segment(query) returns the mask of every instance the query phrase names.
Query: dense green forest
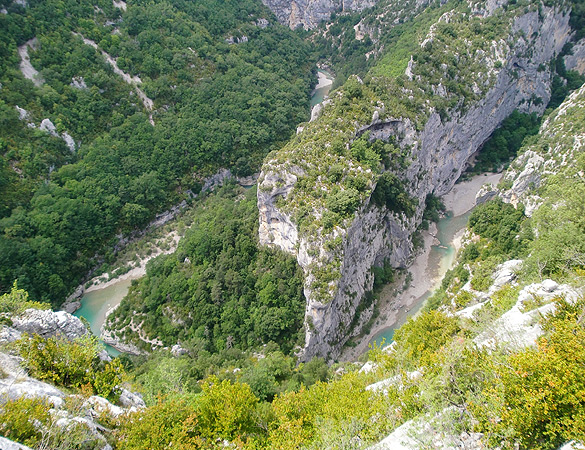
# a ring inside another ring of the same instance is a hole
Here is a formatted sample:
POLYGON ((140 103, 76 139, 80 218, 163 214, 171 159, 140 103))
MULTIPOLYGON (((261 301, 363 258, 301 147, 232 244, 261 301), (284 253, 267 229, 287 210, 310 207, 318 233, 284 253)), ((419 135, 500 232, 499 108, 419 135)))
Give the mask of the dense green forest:
POLYGON ((198 204, 190 227, 173 254, 159 257, 148 263, 146 276, 133 285, 128 295, 109 318, 109 328, 118 333, 126 341, 136 343, 150 350, 151 345, 141 341, 128 325, 141 323, 141 332, 150 339, 157 338, 166 346, 171 346, 178 342, 195 355, 201 351, 215 353, 232 347, 242 350, 261 347, 270 342, 276 343, 287 355, 297 345, 302 345, 304 338, 303 322, 305 301, 302 289, 302 273, 294 257, 273 249, 258 247, 258 213, 256 205, 256 189, 249 189, 242 194, 233 186, 227 186, 198 204))
MULTIPOLYGON (((0 395, 0 434, 37 449, 181 449, 366 449, 402 425, 420 448, 435 448, 458 437, 477 438, 477 448, 552 450, 572 439, 585 444, 585 157, 581 146, 585 129, 585 89, 561 109, 553 110, 584 80, 556 60, 546 130, 537 116, 513 113, 478 154, 479 171, 511 164, 510 174, 522 171, 521 158, 533 154, 545 161, 524 197, 514 197, 515 205, 496 199, 474 209, 456 262, 422 312, 395 331, 393 347, 372 349, 360 362, 327 364, 322 358, 299 364, 294 354, 304 337, 303 273, 292 256, 258 245, 257 191, 230 184, 193 200, 204 178, 223 166, 242 176, 256 172, 266 154, 288 144, 312 149, 278 162, 308 170, 290 193, 291 213, 301 232, 318 236, 320 228, 330 233, 352 217, 363 196, 410 221, 417 207, 402 178, 412 162, 407 148, 364 136, 349 143, 356 124, 372 121, 371 101, 380 101, 390 113, 411 118, 415 127, 423 125, 432 106, 443 119, 481 96, 472 89, 481 68, 465 49, 479 49, 505 34, 503 17, 460 19, 435 27, 435 45, 419 49, 418 40, 451 4, 434 3, 411 22, 417 3, 383 1, 362 19, 358 14, 341 14, 313 33, 295 33, 279 25, 258 0, 134 0, 123 10, 104 0, 32 0, 25 6, 0 0, 0 90, 0 295, 0 326, 11 326, 27 308, 46 309, 56 305, 98 264, 117 262, 113 250, 121 237, 140 229, 165 208, 187 198, 191 211, 180 218, 188 228, 175 253, 154 258, 109 320, 114 333, 149 352, 106 361, 100 357, 102 347, 94 336, 71 339, 22 334, 15 342, 0 345, 0 353, 14 355, 27 374, 62 389, 65 399, 58 408, 44 397, 9 399, 0 395), (316 57, 329 59, 344 84, 324 119, 306 126, 311 133, 294 134, 295 126, 306 119, 316 57), (485 337, 497 332, 502 314, 527 314, 538 335, 528 347, 485 337), (94 394, 118 403, 124 387, 142 394, 147 407, 95 414, 84 402, 94 394), (571 299, 562 295, 518 297, 521 291, 546 280, 577 294, 571 299), (18 47, 36 36, 27 48, 33 65, 40 73, 35 83, 20 73, 18 47), (493 290, 497 266, 512 259, 519 261, 509 282, 493 290), (444 75, 450 92, 444 98, 431 94, 455 55, 461 56, 460 70, 444 75), (414 50, 421 80, 409 80, 403 73, 414 50), (119 69, 136 79, 127 84, 105 59, 102 50, 116 59, 119 69), (372 32, 357 40, 354 27, 361 23, 372 32), (38 129, 47 117, 55 126, 54 134, 38 129), (83 418, 70 428, 57 423, 75 417, 83 418), (62 138, 66 132, 76 141, 73 152, 62 138), (323 214, 313 214, 312 203, 324 204, 323 214), (382 18, 382 32, 372 31, 382 18)), ((584 10, 582 2, 573 2, 572 24, 582 38, 584 10)), ((440 201, 429 195, 424 220, 437 220, 440 201)), ((325 291, 339 260, 315 274, 325 291)), ((377 284, 393 279, 391 268, 373 268, 377 284)), ((506 21, 516 9, 536 7, 535 3, 511 0, 506 21)), ((512 176, 498 187, 504 192, 512 186, 512 176)), ((0 367, 0 381, 8 377, 8 367, 0 367)), ((468 3, 452 2, 466 12, 468 3)))
POLYGON ((96 254, 111 262, 113 255, 105 249, 116 243, 116 233, 127 233, 143 225, 168 206, 186 197, 188 189, 196 192, 203 177, 224 166, 241 176, 256 172, 265 154, 289 138, 297 123, 306 119, 313 66, 308 44, 291 31, 277 24, 259 1, 131 2, 126 12, 113 6, 111 2, 33 1, 26 8, 14 3, 4 4, 8 14, 0 14, 0 52, 2 56, 0 100, 0 291, 7 291, 15 279, 35 297, 58 304, 97 262, 96 254), (21 76, 17 47, 34 37, 38 40, 28 48, 30 60, 44 82, 38 86, 21 76), (128 85, 106 62, 102 50, 116 59, 119 69, 141 80, 128 85), (56 126, 55 137, 39 130, 40 121, 48 118, 56 126), (72 153, 58 136, 67 132, 79 147, 72 153), (140 102, 136 84, 154 104, 140 102), (99 51, 84 43, 82 37, 97 43, 99 51), (16 106, 25 111, 21 121, 16 106))

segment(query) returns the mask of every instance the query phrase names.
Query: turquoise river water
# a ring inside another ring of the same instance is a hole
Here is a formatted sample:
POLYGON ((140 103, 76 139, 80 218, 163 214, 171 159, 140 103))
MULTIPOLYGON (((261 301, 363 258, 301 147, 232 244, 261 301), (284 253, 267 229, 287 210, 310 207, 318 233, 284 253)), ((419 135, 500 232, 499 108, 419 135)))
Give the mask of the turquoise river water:
POLYGON ((331 89, 334 79, 332 75, 328 72, 319 68, 318 71, 321 75, 320 76, 324 76, 326 79, 331 81, 331 83, 321 87, 314 90, 312 95, 310 104, 311 108, 316 105, 324 101, 325 96, 327 96, 331 89))
POLYGON ((429 271, 433 274, 435 279, 439 280, 436 285, 416 300, 413 306, 408 309, 404 307, 399 310, 397 322, 392 326, 384 329, 377 333, 370 341, 372 345, 376 342, 379 346, 384 340, 387 345, 393 340, 394 331, 404 324, 409 318, 417 313, 424 305, 426 301, 440 285, 440 281, 453 264, 455 257, 455 250, 453 243, 455 235, 465 227, 471 211, 454 218, 450 213, 445 217, 441 218, 437 224, 437 238, 440 244, 431 246, 429 257, 429 271))

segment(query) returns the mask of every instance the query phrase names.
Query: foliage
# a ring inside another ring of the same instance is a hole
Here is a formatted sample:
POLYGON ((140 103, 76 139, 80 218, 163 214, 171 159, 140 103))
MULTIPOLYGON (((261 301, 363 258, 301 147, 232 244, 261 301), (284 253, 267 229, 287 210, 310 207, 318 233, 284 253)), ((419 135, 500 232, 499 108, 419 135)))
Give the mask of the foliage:
POLYGON ((309 389, 302 389, 298 392, 287 393, 277 397, 272 404, 276 418, 271 426, 267 447, 277 449, 292 449, 301 447, 318 448, 349 448, 352 439, 356 436, 369 441, 389 425, 384 419, 372 421, 372 417, 385 414, 383 396, 364 390, 364 380, 358 373, 350 373, 337 380, 326 383, 318 383, 309 389))
POLYGON ((243 441, 250 435, 259 432, 256 422, 255 409, 258 399, 252 392, 250 386, 246 384, 232 383, 227 380, 219 381, 215 376, 204 381, 202 386, 203 394, 198 400, 196 423, 202 437, 208 439, 226 439, 230 441, 237 439, 243 441))
POLYGON ((390 172, 385 172, 378 181, 376 188, 372 194, 372 200, 379 206, 385 206, 391 211, 397 213, 403 212, 407 217, 412 217, 415 213, 418 202, 416 198, 410 197, 404 188, 403 182, 395 175, 390 172))
POLYGON ((29 300, 29 296, 27 291, 23 289, 18 289, 17 281, 15 281, 10 292, 0 296, 0 313, 7 313, 11 315, 17 315, 22 313, 26 310, 31 308, 36 309, 49 309, 50 305, 46 303, 42 303, 29 300))
POLYGON ((117 435, 118 441, 118 448, 122 450, 140 450, 146 448, 154 450, 166 449, 180 432, 182 425, 195 411, 193 400, 186 397, 179 399, 160 400, 157 404, 139 412, 132 414, 123 422, 117 435))
POLYGON ((506 364, 492 367, 499 379, 496 389, 488 390, 486 394, 499 404, 498 420, 494 421, 488 417, 481 424, 481 429, 489 433, 491 442, 505 448, 542 449, 554 448, 571 439, 582 441, 585 437, 585 399, 583 395, 585 375, 583 368, 585 357, 585 332, 582 321, 585 306, 585 302, 582 298, 576 304, 572 305, 561 299, 556 304, 558 312, 546 318, 544 324, 549 334, 539 338, 537 347, 526 349, 510 356, 506 364))
POLYGON ((243 350, 260 346, 271 341, 275 342, 287 353, 298 343, 300 329, 303 321, 304 302, 300 269, 293 258, 275 250, 258 247, 258 215, 254 188, 242 195, 232 186, 223 189, 203 202, 195 215, 191 226, 174 254, 161 256, 149 262, 146 276, 131 287, 129 294, 108 320, 108 326, 122 336, 139 343, 127 326, 132 321, 140 320, 142 330, 147 336, 156 337, 169 347, 178 342, 196 352, 207 351, 213 353, 233 347, 243 350))
POLYGON ((24 335, 16 344, 21 357, 25 359, 25 364, 31 375, 39 379, 49 381, 67 387, 81 388, 88 385, 96 393, 115 402, 119 395, 124 371, 119 361, 116 360, 101 366, 98 355, 102 348, 96 338, 87 334, 71 341, 64 337, 55 336, 44 338, 36 334, 32 336, 24 335))
POLYGON ((42 430, 40 427, 47 425, 51 417, 49 413, 50 406, 46 400, 35 398, 28 398, 24 396, 16 400, 5 400, 0 407, 0 434, 7 438, 29 446, 35 446, 42 438, 42 430))
POLYGON ((528 114, 521 113, 516 110, 505 119, 500 126, 483 145, 479 152, 475 163, 471 171, 474 173, 482 173, 488 171, 496 171, 500 169, 500 166, 507 163, 516 156, 523 143, 528 136, 532 136, 538 133, 539 127, 541 122, 536 113, 528 114))
POLYGON ((428 222, 439 222, 440 214, 445 212, 446 209, 444 204, 440 198, 432 194, 428 194, 425 199, 425 208, 423 214, 422 226, 424 229, 428 229, 428 222))
POLYGON ((241 176, 255 172, 265 154, 293 134, 296 124, 306 117, 313 74, 309 47, 298 35, 278 24, 256 0, 191 2, 158 0, 153 3, 134 2, 123 12, 106 0, 51 2, 33 2, 25 9, 13 3, 0 18, 2 64, 0 68, 0 230, 0 292, 7 292, 15 279, 37 299, 58 305, 99 260, 106 247, 115 245, 119 233, 127 234, 147 224, 157 213, 189 196, 189 190, 196 190, 202 179, 224 166, 241 176), (38 50, 28 49, 31 62, 46 82, 38 88, 20 74, 17 48, 33 37, 38 37, 38 50), (139 87, 154 102, 153 112, 139 101, 134 85, 126 84, 105 60, 102 51, 115 58, 120 69, 140 78, 139 87), (78 143, 72 153, 61 139, 38 129, 40 122, 48 117, 55 124, 58 136, 67 131, 78 143), (225 40, 247 36, 248 42, 230 45, 225 40), (29 112, 21 121, 16 106, 29 112), (83 38, 94 40, 98 49, 84 43, 83 38), (268 16, 269 26, 263 28, 257 24, 268 16))
POLYGON ((412 369, 423 365, 430 365, 436 357, 436 353, 441 347, 452 339, 460 330, 458 319, 436 310, 430 310, 422 313, 414 318, 410 318, 407 323, 395 332, 394 339, 398 346, 400 358, 405 367, 412 369))
POLYGON ((102 370, 94 371, 93 376, 92 385, 96 395, 101 396, 115 402, 117 401, 121 392, 120 387, 125 371, 119 359, 114 359, 105 365, 102 370))
POLYGON ((520 206, 517 210, 512 204, 504 203, 500 198, 480 205, 475 208, 470 216, 468 224, 471 229, 482 237, 490 241, 488 252, 494 255, 502 254, 506 255, 511 259, 524 255, 531 237, 525 233, 521 233, 522 229, 522 224, 525 219, 524 212, 520 206))
POLYGON ((551 178, 547 184, 546 193, 547 199, 544 203, 533 215, 533 223, 538 239, 533 242, 527 264, 532 267, 540 276, 560 275, 568 273, 576 268, 585 267, 585 221, 583 220, 584 208, 582 199, 585 194, 585 183, 581 180, 577 180, 571 176, 571 171, 579 171, 584 165, 585 159, 582 155, 575 163, 576 167, 566 174, 560 174, 556 177, 551 178))
POLYGON ((189 358, 185 357, 177 358, 162 352, 155 352, 142 364, 133 371, 137 381, 142 389, 142 394, 146 404, 151 405, 156 404, 158 398, 162 395, 168 398, 173 398, 189 392, 199 392, 198 386, 191 373, 195 372, 192 367, 193 361, 189 358))
POLYGON ((148 448, 153 450, 167 448, 171 443, 181 449, 207 449, 216 448, 216 442, 226 440, 238 443, 238 448, 254 434, 262 432, 257 428, 256 409, 257 399, 252 393, 248 385, 231 382, 227 380, 221 381, 213 376, 202 383, 202 394, 196 397, 185 397, 161 400, 155 405, 131 415, 123 423, 119 432, 119 448, 124 450, 148 448))

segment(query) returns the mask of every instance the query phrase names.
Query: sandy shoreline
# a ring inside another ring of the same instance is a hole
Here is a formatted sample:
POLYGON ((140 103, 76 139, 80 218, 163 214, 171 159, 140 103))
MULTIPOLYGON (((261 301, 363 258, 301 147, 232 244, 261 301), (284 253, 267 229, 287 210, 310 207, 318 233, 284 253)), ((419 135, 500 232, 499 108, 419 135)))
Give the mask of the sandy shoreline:
POLYGON ((104 276, 103 274, 90 280, 91 286, 84 290, 85 293, 103 289, 117 283, 128 279, 132 280, 140 278, 146 274, 146 264, 152 259, 162 254, 167 254, 172 253, 176 250, 180 237, 174 232, 172 233, 172 241, 170 247, 166 250, 162 250, 158 248, 150 255, 146 256, 142 259, 140 261, 139 265, 133 268, 126 273, 108 281, 99 281, 104 276))
POLYGON ((322 71, 318 71, 317 73, 318 77, 318 82, 316 86, 315 87, 313 92, 319 89, 333 84, 333 79, 329 77, 323 72, 322 71))
MULTIPOLYGON (((384 287, 380 295, 380 300, 378 304, 379 314, 368 335, 362 337, 358 345, 352 348, 345 349, 339 359, 343 361, 355 361, 368 350, 371 339, 381 331, 394 325, 405 312, 411 309, 421 297, 440 283, 442 277, 438 273, 439 268, 430 262, 430 251, 432 246, 438 243, 436 237, 436 225, 432 224, 428 231, 423 232, 423 247, 418 253, 408 271, 412 277, 409 287, 401 293, 397 292, 404 282, 403 278, 392 284, 384 287)), ((447 211, 451 211, 455 217, 465 214, 475 206, 475 198, 477 193, 484 184, 489 183, 497 184, 502 174, 489 174, 477 175, 470 180, 455 185, 449 193, 442 197, 447 211)), ((454 240, 455 248, 458 249, 460 240, 464 230, 460 230, 456 235, 454 240)))

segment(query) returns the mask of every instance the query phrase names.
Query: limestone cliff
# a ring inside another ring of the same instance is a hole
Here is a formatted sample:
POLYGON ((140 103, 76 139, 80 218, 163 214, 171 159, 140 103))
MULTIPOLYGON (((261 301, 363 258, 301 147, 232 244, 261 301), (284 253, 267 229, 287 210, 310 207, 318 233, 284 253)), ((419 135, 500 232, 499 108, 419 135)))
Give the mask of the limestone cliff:
MULTIPOLYGON (((513 163, 504 176, 503 188, 499 194, 503 200, 516 206, 520 203, 524 204, 526 215, 531 216, 543 201, 539 194, 538 190, 545 182, 547 178, 558 173, 563 168, 577 161, 585 143, 585 136, 581 130, 582 124, 573 117, 585 108, 585 86, 583 86, 571 94, 559 108, 544 121, 539 132, 539 142, 525 147, 523 152, 513 163)), ((582 178, 584 174, 580 173, 576 174, 582 178)))
POLYGON ((312 122, 284 149, 268 157, 259 180, 260 242, 277 246, 295 255, 305 272, 306 320, 306 343, 302 354, 305 359, 317 355, 335 359, 353 328, 368 320, 372 309, 358 308, 365 294, 373 286, 372 266, 386 259, 395 267, 407 266, 412 255, 411 235, 420 223, 427 194, 442 195, 449 191, 465 167, 467 160, 513 110, 542 112, 550 97, 551 72, 548 64, 561 50, 571 35, 568 11, 557 8, 506 10, 487 1, 485 8, 477 7, 472 18, 462 10, 447 11, 430 29, 408 66, 406 75, 397 82, 373 79, 367 83, 350 79, 352 86, 332 95, 332 104, 325 107, 319 120, 312 122), (369 138, 392 142, 406 162, 402 167, 384 165, 382 171, 389 170, 402 180, 406 192, 417 206, 412 213, 392 211, 371 201, 381 175, 362 161, 351 157, 351 142, 366 133, 369 138), (471 20, 499 31, 490 41, 481 35, 481 40, 441 38, 441 33, 463 33, 471 20), (357 204, 352 214, 327 224, 335 198, 348 198, 357 204), (431 59, 437 54, 428 50, 436 44, 446 47, 452 66, 431 59), (341 178, 331 177, 331 167, 344 166, 341 178), (382 85, 388 90, 387 95, 380 94, 382 85))
POLYGON ((288 26, 293 29, 301 26, 306 29, 311 29, 318 25, 322 20, 328 20, 334 11, 359 11, 372 6, 378 1, 376 0, 262 0, 264 4, 273 11, 281 23, 288 26))

